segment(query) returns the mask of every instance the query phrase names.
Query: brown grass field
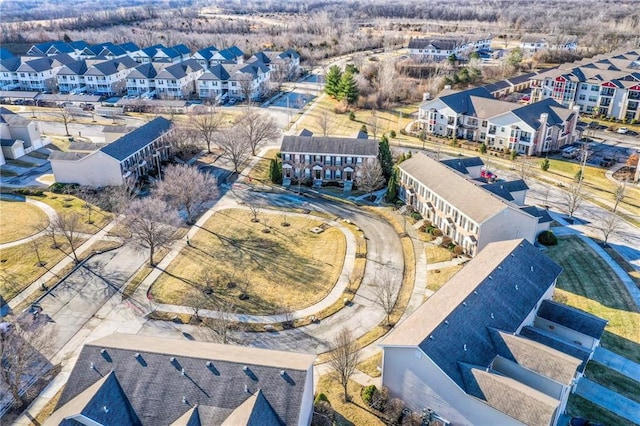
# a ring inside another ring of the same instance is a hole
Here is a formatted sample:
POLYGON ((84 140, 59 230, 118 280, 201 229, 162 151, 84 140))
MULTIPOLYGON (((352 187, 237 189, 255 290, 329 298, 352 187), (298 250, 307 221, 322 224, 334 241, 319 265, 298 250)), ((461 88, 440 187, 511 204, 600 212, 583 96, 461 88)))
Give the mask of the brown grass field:
POLYGON ((37 231, 32 225, 41 221, 47 220, 46 214, 36 206, 22 201, 10 201, 0 200, 0 243, 5 243, 14 241, 34 235, 37 231))

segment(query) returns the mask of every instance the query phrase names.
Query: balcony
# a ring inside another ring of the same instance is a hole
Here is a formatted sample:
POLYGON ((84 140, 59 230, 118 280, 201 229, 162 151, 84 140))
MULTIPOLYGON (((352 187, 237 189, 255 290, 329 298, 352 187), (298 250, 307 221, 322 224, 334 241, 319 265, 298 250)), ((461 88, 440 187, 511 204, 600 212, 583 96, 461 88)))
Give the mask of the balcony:
POLYGON ((612 88, 603 88, 600 93, 601 96, 613 96, 615 92, 616 91, 612 88))
POLYGON ((628 98, 631 99, 636 100, 640 99, 640 92, 636 91, 629 91, 628 98))
POLYGON ((495 135, 496 133, 496 126, 490 126, 488 130, 488 134, 491 135, 495 135))

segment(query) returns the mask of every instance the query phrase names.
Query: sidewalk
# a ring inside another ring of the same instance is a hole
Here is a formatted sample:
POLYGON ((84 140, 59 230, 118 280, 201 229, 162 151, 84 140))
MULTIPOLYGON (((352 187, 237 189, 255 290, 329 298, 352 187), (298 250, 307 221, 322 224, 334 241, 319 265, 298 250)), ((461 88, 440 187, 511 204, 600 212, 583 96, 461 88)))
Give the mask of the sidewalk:
MULTIPOLYGON (((8 302, 9 307, 13 310, 17 306, 30 297, 34 293, 41 290, 41 285, 54 277, 59 277, 58 273, 61 271, 74 261, 71 256, 67 256, 51 268, 45 274, 26 288, 20 293, 8 302)), ((113 220, 98 232, 91 237, 80 246, 76 251, 79 257, 80 256, 89 250, 92 245, 105 237, 108 232, 116 226, 117 221, 113 220)))
POLYGON ((640 403, 625 397, 603 386, 584 377, 582 377, 576 386, 575 393, 576 394, 588 400, 609 410, 617 415, 622 417, 636 424, 640 424, 640 403))
MULTIPOLYGON (((19 195, 7 194, 0 194, 0 199, 5 200, 23 201, 34 205, 43 211, 47 216, 50 222, 56 220, 57 216, 55 209, 43 202, 19 195)), ((43 230, 33 235, 17 240, 0 244, 0 250, 24 244, 43 236, 47 232, 43 230)))
POLYGON ((604 365, 618 372, 639 382, 640 382, 640 364, 634 362, 628 359, 606 349, 599 345, 595 350, 592 360, 604 365))

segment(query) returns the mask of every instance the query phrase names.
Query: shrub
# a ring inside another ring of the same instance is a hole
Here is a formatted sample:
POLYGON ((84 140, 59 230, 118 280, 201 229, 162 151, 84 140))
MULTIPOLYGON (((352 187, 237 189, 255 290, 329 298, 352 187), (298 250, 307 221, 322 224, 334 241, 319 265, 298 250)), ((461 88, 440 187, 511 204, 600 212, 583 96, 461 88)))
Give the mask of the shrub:
POLYGON ((403 409, 406 407, 403 401, 397 398, 393 398, 388 403, 385 411, 389 419, 392 424, 398 424, 403 413, 403 409))
POLYGON ((452 240, 450 237, 446 236, 442 238, 441 247, 446 248, 447 248, 452 244, 452 240))
POLYGON ((397 134, 396 134, 395 130, 391 130, 390 133, 390 137, 392 138, 396 138, 397 134))
POLYGON ((549 170, 550 166, 550 162, 546 157, 540 164, 541 170, 546 172, 547 171, 549 170))
POLYGON ((464 250, 462 246, 457 245, 457 246, 454 247, 453 252, 456 256, 459 256, 463 254, 464 252, 464 250))
POLYGON ((362 389, 362 393, 361 393, 363 401, 368 405, 372 404, 375 393, 377 393, 377 389, 375 385, 368 385, 362 389))
POLYGON ((39 189, 17 189, 13 191, 13 192, 17 194, 28 196, 39 196, 39 197, 44 195, 43 191, 39 189))
POLYGON ((324 393, 319 393, 316 397, 314 401, 314 405, 316 405, 320 402, 322 401, 326 402, 330 402, 329 401, 327 397, 324 393))
POLYGON ((418 221, 422 219, 422 217, 420 213, 415 211, 411 213, 411 216, 414 220, 418 221))
POLYGON ((360 131, 364 133, 368 133, 368 132, 367 128, 365 124, 363 124, 360 129, 360 131))
POLYGON ((557 245, 557 238, 552 231, 547 230, 542 232, 538 235, 538 239, 539 243, 544 245, 546 246, 550 246, 557 245))
POLYGON ((433 228, 433 229, 431 233, 434 237, 439 237, 443 235, 443 234, 441 230, 437 228, 433 228))
POLYGON ((357 118, 356 117, 353 111, 350 111, 349 114, 349 118, 352 122, 353 121, 357 118))

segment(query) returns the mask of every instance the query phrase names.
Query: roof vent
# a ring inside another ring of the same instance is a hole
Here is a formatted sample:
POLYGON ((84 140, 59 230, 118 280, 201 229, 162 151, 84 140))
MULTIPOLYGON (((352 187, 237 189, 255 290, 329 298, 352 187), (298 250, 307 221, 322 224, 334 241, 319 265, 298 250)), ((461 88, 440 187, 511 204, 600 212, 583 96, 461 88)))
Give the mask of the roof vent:
POLYGON ((532 266, 531 265, 530 271, 533 272, 534 271, 534 267, 532 266))
POLYGON ((210 367, 212 365, 211 361, 207 361, 206 364, 207 367, 210 367))
POLYGON ((181 375, 184 376, 185 374, 185 370, 183 367, 181 370, 181 375))
POLYGON ((462 305, 466 307, 467 305, 467 303, 466 302, 462 302, 462 305))
POLYGON ((286 375, 286 371, 285 370, 281 370, 280 373, 281 376, 285 376, 286 375))
POLYGON ((90 364, 90 368, 93 370, 95 370, 95 366, 94 362, 91 362, 90 364))
POLYGON ((463 346, 464 351, 467 351, 467 346, 465 343, 463 346))
POLYGON ((495 317, 494 318, 494 314, 492 311, 491 316, 491 318, 494 319, 495 317))
POLYGON ((444 323, 445 325, 449 325, 449 324, 448 320, 445 320, 444 323))
POLYGON ((104 413, 108 413, 109 412, 109 408, 107 406, 103 406, 102 410, 104 413))
POLYGON ((185 404, 187 404, 187 400, 186 396, 183 396, 182 398, 182 402, 185 404))
POLYGON ((525 246, 522 244, 518 245, 522 248, 525 246))
POLYGON ((249 369, 249 367, 245 365, 245 367, 244 365, 242 369, 244 370, 243 371, 247 372, 249 369))
POLYGON ((500 266, 498 266, 498 270, 502 270, 502 267, 500 266))
POLYGON ((244 387, 244 391, 247 393, 249 393, 249 390, 247 385, 245 383, 244 387))
POLYGON ((175 357, 170 357, 170 361, 171 363, 175 362, 176 358, 175 360, 175 357))
POLYGON ((475 289, 473 292, 474 295, 477 295, 478 293, 475 289))
POLYGON ((515 257, 516 256, 512 253, 511 252, 511 257, 515 257))
POLYGON ((106 349, 101 349, 100 352, 101 354, 105 354, 106 353, 106 349))
POLYGON ((430 340, 434 340, 434 336, 432 335, 430 335, 429 338, 430 340))
POLYGON ((135 358, 139 358, 141 356, 140 353, 136 353, 135 356, 135 358))
POLYGON ((516 283, 515 288, 515 290, 518 290, 518 286, 516 283))
POLYGON ((490 275, 489 274, 488 279, 492 280, 494 278, 490 275))

